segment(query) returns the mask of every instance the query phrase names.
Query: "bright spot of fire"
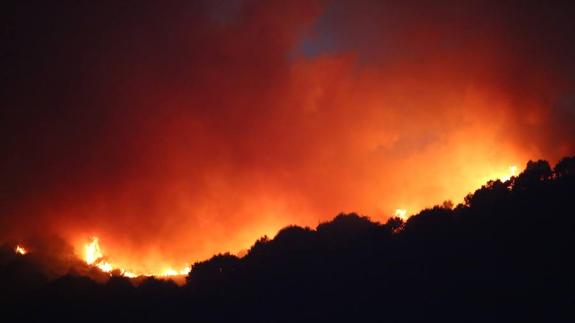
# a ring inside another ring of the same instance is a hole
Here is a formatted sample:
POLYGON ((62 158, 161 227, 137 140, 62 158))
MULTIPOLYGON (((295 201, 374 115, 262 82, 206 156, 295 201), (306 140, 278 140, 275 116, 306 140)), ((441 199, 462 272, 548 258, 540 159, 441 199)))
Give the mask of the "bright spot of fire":
POLYGON ((517 168, 518 170, 517 166, 510 166, 509 169, 512 176, 515 176, 517 172, 517 168))
POLYGON ((84 261, 89 265, 95 266, 104 272, 109 273, 113 271, 118 271, 123 276, 129 278, 134 278, 140 276, 172 277, 177 276, 184 276, 188 274, 191 268, 187 266, 179 270, 168 268, 159 273, 138 273, 121 268, 104 260, 104 255, 100 247, 98 237, 93 237, 90 243, 86 244, 84 248, 85 253, 84 257, 84 261))
POLYGON ((103 255, 101 252, 99 245, 99 241, 97 237, 93 237, 91 242, 85 246, 85 260, 87 264, 94 264, 95 262, 103 257, 103 255))
POLYGON ((16 245, 15 250, 14 248, 15 253, 22 255, 26 255, 28 252, 24 247, 20 245, 16 245))
POLYGON ((93 237, 90 243, 85 246, 85 260, 87 264, 96 266, 101 270, 105 272, 110 272, 115 268, 111 264, 103 260, 103 255, 99 245, 99 241, 97 237, 93 237))
POLYGON ((395 216, 405 221, 408 217, 407 215, 407 211, 404 209, 396 209, 395 212, 395 216))
POLYGON ((129 278, 134 278, 138 277, 138 275, 132 272, 126 271, 122 273, 123 276, 129 278))
POLYGON ((517 173, 518 167, 514 165, 510 166, 509 167, 509 174, 505 176, 501 177, 501 180, 505 182, 506 181, 510 180, 513 177, 517 175, 517 173))
POLYGON ((95 265, 99 268, 99 269, 105 272, 110 272, 114 269, 112 265, 106 262, 100 262, 95 265))
POLYGON ((178 276, 187 275, 191 268, 189 267, 184 267, 183 269, 179 270, 180 271, 170 268, 169 268, 165 270, 160 274, 157 276, 178 276))

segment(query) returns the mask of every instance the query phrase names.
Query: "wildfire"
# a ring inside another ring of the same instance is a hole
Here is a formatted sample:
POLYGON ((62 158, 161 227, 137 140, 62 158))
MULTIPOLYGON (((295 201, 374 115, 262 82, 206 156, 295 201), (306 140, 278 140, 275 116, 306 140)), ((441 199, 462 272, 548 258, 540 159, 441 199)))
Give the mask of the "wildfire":
POLYGON ((103 258, 103 254, 101 251, 99 244, 99 240, 97 237, 93 237, 90 243, 85 246, 85 260, 87 264, 96 266, 101 270, 105 272, 110 272, 115 268, 110 263, 106 262, 103 258))
MULTIPOLYGON (((99 237, 92 237, 89 242, 83 245, 84 252, 82 256, 85 263, 111 275, 120 275, 129 278, 143 277, 174 278, 182 278, 190 272, 191 267, 187 264, 181 267, 167 266, 161 266, 162 264, 155 263, 150 267, 142 266, 133 262, 122 262, 116 259, 112 259, 101 247, 99 237)), ((519 168, 512 163, 507 162, 501 166, 485 170, 480 174, 482 184, 489 179, 498 179, 502 181, 507 181, 518 174, 519 168)), ((408 220, 412 214, 408 212, 408 208, 412 211, 420 207, 417 203, 413 202, 398 201, 397 205, 401 208, 392 209, 394 216, 404 221, 408 220)), ((15 251, 21 254, 27 252, 22 248, 23 252, 15 251)), ((470 167, 470 173, 473 173, 470 167)))
POLYGON ((87 264, 94 264, 97 260, 102 258, 103 256, 100 249, 99 245, 99 241, 97 237, 93 237, 91 242, 85 246, 85 260, 87 264))
POLYGON ((517 175, 517 173, 518 167, 514 165, 510 166, 509 165, 508 171, 509 171, 508 175, 501 177, 501 180, 505 182, 506 181, 510 180, 513 177, 517 175))
POLYGON ((180 270, 176 270, 171 268, 168 268, 165 270, 160 274, 157 276, 167 276, 165 277, 174 276, 180 276, 187 275, 189 272, 191 268, 188 266, 180 270))
POLYGON ((97 237, 93 237, 89 243, 84 246, 84 261, 89 265, 95 266, 104 272, 109 273, 113 271, 118 271, 123 276, 129 278, 134 278, 140 276, 172 277, 179 276, 183 276, 187 275, 191 268, 187 266, 179 270, 169 267, 159 273, 138 273, 124 269, 109 262, 105 261, 103 252, 102 252, 99 244, 99 240, 97 237))
POLYGON ((407 214, 407 210, 398 208, 398 209, 395 210, 395 216, 405 221, 408 218, 407 214))
POLYGON ((19 254, 20 255, 26 255, 28 252, 28 250, 24 247, 20 245, 16 245, 15 250, 14 248, 15 253, 19 254))

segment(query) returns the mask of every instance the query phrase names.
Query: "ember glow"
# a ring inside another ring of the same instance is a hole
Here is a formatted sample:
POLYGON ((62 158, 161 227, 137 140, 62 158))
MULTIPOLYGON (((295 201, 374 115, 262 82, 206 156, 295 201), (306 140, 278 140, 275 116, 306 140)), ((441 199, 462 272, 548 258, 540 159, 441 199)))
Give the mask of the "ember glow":
POLYGON ((139 272, 131 271, 108 262, 104 260, 104 255, 100 248, 99 239, 96 237, 92 237, 91 241, 84 246, 84 260, 86 264, 94 266, 107 273, 111 273, 113 271, 117 271, 121 275, 130 278, 141 276, 167 277, 186 276, 189 272, 191 267, 186 266, 178 270, 168 267, 159 272, 139 272))
POLYGON ((138 6, 86 0, 71 7, 63 2, 39 1, 32 10, 27 1, 16 1, 4 26, 6 55, 2 55, 0 138, 5 158, 0 159, 1 196, 0 237, 17 241, 22 237, 50 234, 63 238, 83 261, 110 273, 117 269, 126 276, 182 274, 192 263, 222 252, 239 253, 263 235, 274 236, 279 229, 290 224, 313 227, 341 212, 357 212, 384 223, 397 207, 401 218, 450 199, 455 205, 490 179, 506 180, 518 173, 530 159, 556 160, 575 152, 575 52, 570 11, 558 4, 543 10, 530 2, 519 6, 503 1, 441 1, 423 10, 413 1, 173 1, 168 6, 152 0, 138 6))
POLYGON ((517 172, 518 170, 517 166, 512 165, 514 166, 509 166, 509 172, 508 176, 505 176, 500 179, 503 181, 507 181, 518 174, 517 172))
POLYGON ((20 245, 16 245, 15 250, 14 248, 15 253, 16 253, 20 255, 26 255, 28 252, 26 248, 20 245))
POLYGON ((84 248, 85 252, 85 260, 87 264, 95 266, 104 272, 110 272, 116 268, 109 263, 104 260, 104 256, 100 249, 99 240, 97 237, 93 237, 90 243, 86 244, 84 248))
POLYGON ((85 259, 86 263, 91 265, 94 264, 103 257, 103 255, 100 250, 99 243, 99 241, 97 237, 93 237, 90 243, 88 243, 85 247, 85 259))
POLYGON ((408 217, 407 215, 407 211, 404 209, 396 209, 395 212, 395 216, 405 221, 408 217))

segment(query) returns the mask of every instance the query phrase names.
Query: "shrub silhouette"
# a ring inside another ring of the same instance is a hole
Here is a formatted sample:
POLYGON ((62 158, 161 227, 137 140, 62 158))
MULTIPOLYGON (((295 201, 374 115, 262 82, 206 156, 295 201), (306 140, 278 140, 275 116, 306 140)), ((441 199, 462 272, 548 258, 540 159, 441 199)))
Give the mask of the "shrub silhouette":
POLYGON ((548 162, 543 160, 536 161, 528 161, 526 169, 522 173, 518 175, 516 180, 514 182, 514 188, 519 190, 523 190, 532 187, 536 186, 541 183, 551 178, 553 174, 552 170, 548 162))
POLYGON ((556 176, 560 178, 571 177, 575 176, 575 157, 566 157, 562 159, 562 160, 558 162, 554 168, 554 172, 556 176))

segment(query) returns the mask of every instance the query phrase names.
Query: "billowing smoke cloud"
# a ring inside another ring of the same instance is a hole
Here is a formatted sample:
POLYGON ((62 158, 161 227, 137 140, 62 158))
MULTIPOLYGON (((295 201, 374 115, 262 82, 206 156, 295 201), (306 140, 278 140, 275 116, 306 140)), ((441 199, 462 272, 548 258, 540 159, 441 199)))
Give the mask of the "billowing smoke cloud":
POLYGON ((205 258, 218 251, 236 251, 248 247, 254 239, 289 224, 315 225, 341 211, 356 211, 384 220, 397 206, 412 211, 449 199, 457 200, 486 180, 506 173, 511 164, 523 165, 530 158, 556 159, 575 150, 575 82, 573 6, 561 3, 480 1, 460 2, 362 1, 208 1, 204 2, 174 1, 76 1, 32 4, 15 1, 2 10, 1 139, 3 157, 0 163, 0 235, 21 240, 39 233, 59 234, 78 249, 91 235, 98 235, 107 254, 119 264, 146 270, 205 258))

